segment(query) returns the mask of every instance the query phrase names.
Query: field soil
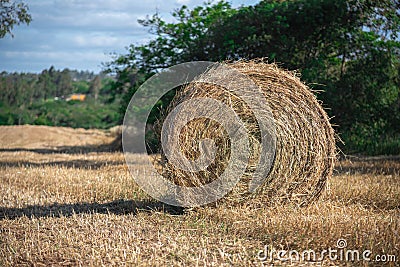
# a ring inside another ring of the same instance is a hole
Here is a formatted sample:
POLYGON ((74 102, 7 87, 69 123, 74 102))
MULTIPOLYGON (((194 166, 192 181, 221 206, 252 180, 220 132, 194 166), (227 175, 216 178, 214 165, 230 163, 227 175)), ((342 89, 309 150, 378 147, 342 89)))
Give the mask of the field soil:
POLYGON ((309 206, 300 208, 290 203, 285 205, 269 204, 262 195, 237 205, 223 201, 213 205, 191 209, 186 209, 164 205, 145 194, 134 182, 134 176, 148 176, 151 169, 144 164, 146 155, 136 155, 135 171, 131 174, 126 166, 122 152, 110 152, 109 145, 114 139, 113 131, 90 130, 37 126, 0 126, 0 266, 400 266, 400 157, 377 157, 371 158, 349 157, 338 162, 334 175, 329 181, 329 186, 320 199, 309 206), (279 255, 279 249, 287 252, 279 255))

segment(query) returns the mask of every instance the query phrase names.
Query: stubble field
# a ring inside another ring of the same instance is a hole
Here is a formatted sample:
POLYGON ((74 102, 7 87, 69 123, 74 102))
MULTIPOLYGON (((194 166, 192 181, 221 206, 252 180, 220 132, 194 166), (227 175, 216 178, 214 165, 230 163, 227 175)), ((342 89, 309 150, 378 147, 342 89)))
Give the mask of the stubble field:
MULTIPOLYGON (((293 205, 270 205, 260 197, 238 205, 224 203, 193 209, 183 209, 164 205, 150 198, 136 185, 125 163, 123 153, 106 152, 102 144, 110 141, 111 136, 103 132, 27 126, 1 128, 2 136, 0 151, 0 266, 216 266, 278 266, 282 265, 347 266, 400 266, 400 157, 349 158, 338 163, 334 176, 329 182, 329 188, 317 202, 307 207, 300 208, 293 205), (300 255, 306 250, 314 250, 317 255, 316 260, 284 261, 286 255, 278 255, 278 250, 297 251, 300 255), (318 261, 323 251, 337 249, 336 260, 325 255, 323 262, 318 261), (359 251, 360 260, 350 261, 344 255, 349 251, 359 251), (44 137, 45 132, 49 136, 52 131, 56 131, 53 144, 44 137), (368 260, 363 260, 362 255, 366 250, 368 260)), ((150 170, 143 164, 144 155, 137 155, 137 171, 134 175, 148 175, 150 170)))

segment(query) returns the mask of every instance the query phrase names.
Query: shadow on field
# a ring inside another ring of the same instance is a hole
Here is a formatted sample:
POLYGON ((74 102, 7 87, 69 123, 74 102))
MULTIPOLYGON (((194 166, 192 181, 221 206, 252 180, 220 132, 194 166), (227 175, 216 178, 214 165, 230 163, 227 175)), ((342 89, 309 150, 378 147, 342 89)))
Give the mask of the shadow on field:
POLYGON ((121 149, 112 143, 110 144, 99 145, 77 146, 60 146, 52 148, 0 148, 0 152, 32 152, 42 154, 52 154, 56 153, 73 154, 84 154, 94 152, 110 152, 121 151, 121 149))
POLYGON ((362 157, 358 158, 354 157, 344 161, 339 161, 335 169, 336 174, 347 174, 351 175, 358 174, 363 174, 386 175, 400 175, 400 156, 380 156, 378 157, 362 157))
POLYGON ((125 161, 109 161, 87 160, 66 160, 64 161, 55 161, 43 162, 37 163, 39 162, 22 161, 12 162, 4 161, 0 161, 0 167, 36 167, 53 166, 70 168, 89 169, 98 169, 107 166, 116 166, 125 164, 125 161))
POLYGON ((96 213, 101 214, 116 214, 114 215, 136 214, 142 211, 148 212, 153 211, 162 212, 173 215, 182 215, 184 212, 184 208, 166 205, 161 202, 149 201, 119 200, 116 200, 111 202, 102 204, 98 203, 86 203, 64 204, 60 204, 56 203, 51 205, 45 206, 35 205, 22 208, 8 208, 0 207, 0 220, 7 219, 14 219, 26 216, 29 218, 34 217, 38 218, 43 217, 69 217, 75 214, 92 214, 96 213))

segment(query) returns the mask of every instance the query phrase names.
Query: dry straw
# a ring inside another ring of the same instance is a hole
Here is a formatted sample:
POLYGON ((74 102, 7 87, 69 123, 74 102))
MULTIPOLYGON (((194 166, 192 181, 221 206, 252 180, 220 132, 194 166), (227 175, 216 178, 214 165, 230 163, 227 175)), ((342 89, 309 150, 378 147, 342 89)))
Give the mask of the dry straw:
MULTIPOLYGON (((240 181, 224 199, 235 202, 251 197, 260 195, 271 203, 276 202, 293 202, 300 205, 305 205, 317 199, 325 187, 328 179, 332 174, 336 154, 334 133, 326 113, 311 90, 300 80, 296 73, 282 70, 275 64, 265 63, 263 59, 248 61, 241 61, 224 63, 251 79, 261 90, 266 99, 273 116, 276 134, 276 152, 274 156, 273 165, 263 184, 255 194, 250 194, 248 190, 248 184, 257 166, 260 155, 260 131, 254 113, 242 99, 233 91, 214 84, 199 82, 193 82, 184 87, 176 96, 169 107, 169 111, 188 100, 200 97, 206 97, 218 100, 231 107, 242 121, 248 133, 251 157, 248 159, 246 171, 240 181)), ((208 183, 216 179, 223 173, 229 162, 231 145, 228 135, 220 123, 211 119, 199 118, 192 121, 183 128, 179 136, 180 151, 189 159, 196 160, 203 151, 200 150, 198 141, 207 138, 213 139, 217 147, 215 161, 204 170, 197 172, 184 171, 171 164, 161 150, 163 175, 176 184, 184 186, 197 186, 208 183)), ((203 78, 209 75, 219 75, 212 69, 207 73, 203 74, 203 78)))

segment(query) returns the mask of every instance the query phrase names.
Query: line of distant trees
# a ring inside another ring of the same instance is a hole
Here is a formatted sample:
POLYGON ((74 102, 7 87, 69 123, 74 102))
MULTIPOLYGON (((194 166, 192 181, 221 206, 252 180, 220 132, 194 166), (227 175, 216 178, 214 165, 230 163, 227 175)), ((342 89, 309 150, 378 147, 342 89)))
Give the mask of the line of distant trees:
POLYGON ((51 99, 55 97, 62 97, 74 93, 82 93, 97 96, 102 86, 101 81, 107 78, 106 73, 94 74, 93 72, 72 70, 67 69, 61 70, 56 70, 52 65, 49 69, 45 69, 40 74, 32 73, 10 73, 4 72, 0 73, 0 100, 5 103, 12 106, 18 106, 26 104, 31 104, 35 101, 51 99))
POLYGON ((61 70, 56 70, 53 66, 44 70, 40 73, 10 73, 4 72, 0 73, 0 125, 27 124, 33 124, 90 128, 105 128, 113 126, 117 124, 120 116, 116 107, 117 105, 116 95, 111 94, 112 86, 114 79, 103 72, 99 74, 94 74, 93 72, 72 70, 67 69, 61 70), (85 102, 75 101, 65 101, 72 94, 85 94, 85 102))

